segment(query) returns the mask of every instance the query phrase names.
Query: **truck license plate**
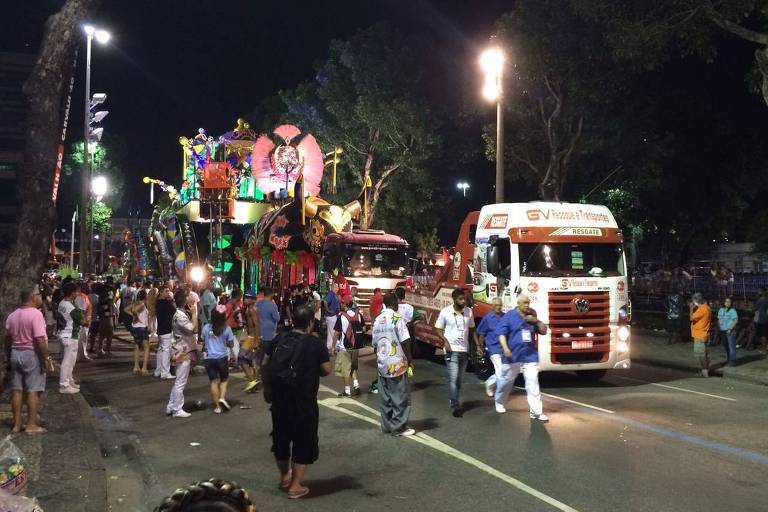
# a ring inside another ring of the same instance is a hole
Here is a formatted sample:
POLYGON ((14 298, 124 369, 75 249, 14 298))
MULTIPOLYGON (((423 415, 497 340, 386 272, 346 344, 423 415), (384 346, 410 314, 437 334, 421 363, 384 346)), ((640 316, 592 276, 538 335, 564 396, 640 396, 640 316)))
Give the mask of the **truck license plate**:
POLYGON ((574 341, 571 343, 572 349, 591 349, 593 346, 593 342, 591 341, 574 341))

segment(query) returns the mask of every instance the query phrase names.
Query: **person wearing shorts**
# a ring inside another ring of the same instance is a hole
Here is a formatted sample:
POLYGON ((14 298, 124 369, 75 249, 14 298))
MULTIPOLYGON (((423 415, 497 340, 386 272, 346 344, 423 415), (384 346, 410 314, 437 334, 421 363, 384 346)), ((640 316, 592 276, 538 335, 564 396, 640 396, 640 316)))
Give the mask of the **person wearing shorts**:
POLYGON ((48 354, 48 349, 45 318, 39 309, 42 305, 41 292, 35 287, 20 293, 21 305, 7 317, 6 324, 5 348, 7 359, 10 363, 12 396, 11 401, 13 413, 13 432, 17 433, 24 429, 29 434, 42 433, 46 430, 37 424, 39 396, 45 389, 46 371, 53 371, 52 360, 48 354), (27 424, 22 427, 22 402, 25 397, 27 408, 27 424))
POLYGON ((225 410, 230 411, 230 406, 226 400, 227 383, 229 374, 229 353, 234 344, 235 338, 231 328, 227 324, 226 306, 220 304, 211 314, 211 323, 204 326, 201 333, 205 349, 205 358, 204 363, 210 382, 210 391, 215 414, 221 414, 225 410))
POLYGON ((131 307, 133 319, 131 326, 131 331, 135 344, 133 353, 134 357, 134 362, 133 373, 145 376, 149 375, 148 369, 149 351, 148 319, 149 315, 146 305, 146 291, 140 290, 137 294, 136 300, 131 307), (143 353, 142 365, 140 368, 140 357, 143 353))

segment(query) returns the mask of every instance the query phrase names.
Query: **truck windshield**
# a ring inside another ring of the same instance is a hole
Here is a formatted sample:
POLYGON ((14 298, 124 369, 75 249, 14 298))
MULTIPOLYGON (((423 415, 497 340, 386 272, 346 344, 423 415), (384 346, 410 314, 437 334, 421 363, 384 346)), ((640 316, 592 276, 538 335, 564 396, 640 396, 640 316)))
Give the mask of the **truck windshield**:
POLYGON ((600 277, 621 276, 625 275, 623 252, 622 244, 574 243, 536 243, 518 244, 521 276, 591 276, 600 277))
POLYGON ((348 276, 359 277, 405 277, 408 264, 407 252, 403 246, 368 246, 347 245, 344 251, 344 263, 348 276))

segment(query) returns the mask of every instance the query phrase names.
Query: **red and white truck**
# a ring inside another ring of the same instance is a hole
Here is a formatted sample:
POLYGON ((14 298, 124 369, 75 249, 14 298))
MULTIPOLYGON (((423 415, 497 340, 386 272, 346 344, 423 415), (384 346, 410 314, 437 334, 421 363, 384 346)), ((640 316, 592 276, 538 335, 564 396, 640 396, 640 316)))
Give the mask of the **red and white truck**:
POLYGON ((549 326, 548 334, 537 337, 541 369, 547 371, 577 371, 587 378, 599 379, 610 369, 630 368, 630 306, 627 271, 622 234, 609 208, 597 205, 544 202, 485 205, 480 212, 471 212, 463 222, 456 245, 447 264, 420 267, 411 280, 406 300, 424 314, 424 320, 416 323, 414 329, 421 353, 443 347, 432 327, 441 308, 452 304, 451 292, 458 287, 471 292, 476 323, 491 309, 491 299, 501 297, 505 311, 515 308, 518 294, 527 295, 539 318, 549 326))

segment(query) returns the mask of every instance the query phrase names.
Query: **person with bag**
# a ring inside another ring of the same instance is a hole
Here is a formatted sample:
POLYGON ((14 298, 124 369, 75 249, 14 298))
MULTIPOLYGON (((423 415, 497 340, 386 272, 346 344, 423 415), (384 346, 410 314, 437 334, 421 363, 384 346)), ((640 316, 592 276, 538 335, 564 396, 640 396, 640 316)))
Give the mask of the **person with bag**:
POLYGON ((363 341, 362 325, 362 319, 359 313, 351 307, 354 305, 350 302, 342 305, 334 327, 335 341, 332 351, 331 356, 335 356, 334 367, 335 375, 343 378, 344 386, 344 391, 337 396, 341 397, 360 396, 360 386, 358 378, 358 353, 363 341))
POLYGON ((374 349, 377 357, 377 365, 379 377, 380 421, 382 432, 398 436, 409 436, 415 434, 415 430, 407 426, 410 410, 410 398, 409 379, 412 374, 410 349, 407 342, 410 338, 406 324, 396 311, 398 303, 397 297, 392 293, 384 295, 384 308, 374 322, 372 336, 374 349))
POLYGON ((301 498, 309 493, 309 488, 301 484, 307 465, 314 463, 319 457, 318 437, 319 410, 317 400, 320 377, 330 375, 331 369, 327 348, 321 339, 311 334, 314 325, 314 312, 311 307, 301 306, 295 312, 293 329, 279 335, 266 354, 262 368, 265 401, 271 405, 273 451, 280 474, 279 488, 286 492, 289 499, 301 498))
POLYGON ((201 333, 205 349, 205 356, 204 365, 210 381, 210 391, 215 414, 221 414, 224 407, 228 412, 231 408, 226 399, 227 384, 229 373, 229 350, 234 344, 235 336, 226 321, 226 306, 217 306, 211 316, 211 323, 204 326, 201 333))
POLYGON ((79 331, 85 320, 85 313, 74 304, 78 286, 72 281, 68 281, 62 288, 63 297, 57 308, 57 328, 58 338, 63 354, 60 369, 59 392, 63 394, 74 394, 80 392, 80 387, 74 382, 73 371, 77 360, 79 331))
POLYGON ((197 327, 192 321, 189 315, 185 310, 187 303, 187 293, 182 289, 173 297, 177 308, 173 318, 173 333, 174 337, 171 349, 171 357, 176 365, 176 376, 166 409, 166 415, 171 415, 178 418, 186 418, 192 415, 183 409, 184 401, 184 392, 188 379, 192 363, 197 351, 202 350, 202 346, 197 343, 197 327))
POLYGON ((148 369, 149 351, 150 347, 149 342, 148 328, 149 324, 149 313, 146 304, 146 290, 141 290, 137 293, 136 300, 131 307, 131 314, 133 319, 131 325, 131 333, 134 340, 133 361, 134 359, 133 373, 138 375, 145 376, 149 375, 148 369), (140 360, 142 363, 140 367, 140 360))

